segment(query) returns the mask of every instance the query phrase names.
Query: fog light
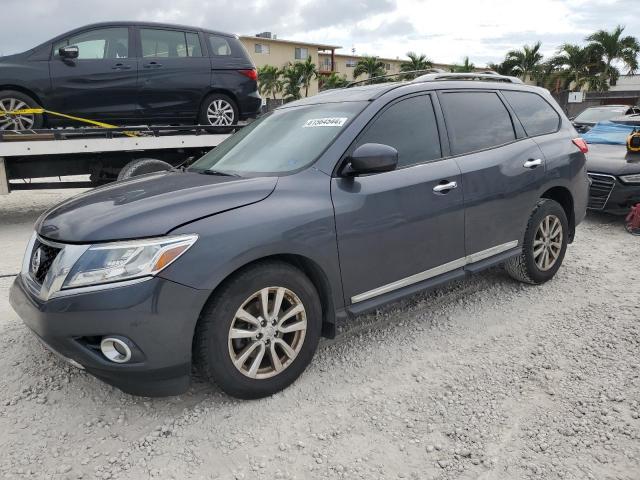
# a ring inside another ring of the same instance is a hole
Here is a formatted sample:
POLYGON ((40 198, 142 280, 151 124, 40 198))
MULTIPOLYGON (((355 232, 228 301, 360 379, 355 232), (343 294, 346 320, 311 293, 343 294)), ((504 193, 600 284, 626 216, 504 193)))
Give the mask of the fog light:
POLYGON ((132 353, 130 347, 121 339, 113 337, 106 337, 101 340, 100 348, 103 355, 109 360, 116 363, 126 363, 131 359, 132 353))

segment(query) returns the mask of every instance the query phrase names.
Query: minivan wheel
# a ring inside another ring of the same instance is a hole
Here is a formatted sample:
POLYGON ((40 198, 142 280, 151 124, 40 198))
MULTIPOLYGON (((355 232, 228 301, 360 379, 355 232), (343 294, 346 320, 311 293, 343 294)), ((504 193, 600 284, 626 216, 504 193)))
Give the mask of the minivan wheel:
POLYGON ((194 341, 194 361, 204 376, 215 383, 230 396, 247 399, 259 398, 271 395, 283 389, 296 380, 313 358, 320 337, 322 321, 321 305, 317 293, 311 281, 298 269, 284 262, 266 261, 254 265, 237 273, 224 283, 204 310, 197 325, 194 341))
POLYGON ((559 203, 550 199, 540 199, 530 218, 525 235, 522 254, 507 261, 505 267, 510 276, 522 282, 533 284, 540 284, 552 279, 560 267, 566 252, 569 228, 565 211, 559 203))
POLYGON ((10 90, 2 90, 0 93, 0 130, 21 130, 38 129, 42 127, 43 123, 43 116, 34 114, 14 115, 3 115, 3 112, 36 108, 40 108, 35 100, 27 95, 21 92, 10 90))
POLYGON ((236 103, 229 97, 223 94, 214 93, 208 96, 204 101, 201 108, 199 122, 204 125, 210 125, 214 127, 227 127, 238 123, 239 113, 236 103))

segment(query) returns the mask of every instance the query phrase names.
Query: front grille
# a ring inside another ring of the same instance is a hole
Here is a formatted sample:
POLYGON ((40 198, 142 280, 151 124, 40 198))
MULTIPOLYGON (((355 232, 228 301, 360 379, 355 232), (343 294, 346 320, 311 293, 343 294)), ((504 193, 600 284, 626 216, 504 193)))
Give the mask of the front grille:
POLYGON ((599 210, 604 209, 614 187, 616 181, 615 177, 601 174, 588 173, 591 183, 589 192, 588 209, 599 210))
POLYGON ((40 285, 44 281, 55 259, 61 250, 61 249, 50 246, 36 239, 31 255, 29 269, 31 275, 40 285))

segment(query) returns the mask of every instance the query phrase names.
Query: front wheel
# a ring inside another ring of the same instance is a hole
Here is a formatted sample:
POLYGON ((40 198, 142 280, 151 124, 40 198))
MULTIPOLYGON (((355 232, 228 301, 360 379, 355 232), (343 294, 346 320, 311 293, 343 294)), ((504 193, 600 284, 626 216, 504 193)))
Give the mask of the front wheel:
POLYGON ((278 392, 296 380, 313 358, 320 337, 322 320, 321 307, 317 293, 311 281, 298 269, 288 264, 279 262, 262 262, 246 269, 233 276, 215 293, 215 297, 205 309, 198 323, 194 345, 195 363, 206 377, 232 396, 247 399, 264 397, 278 392))
POLYGON ((518 256, 507 261, 505 267, 510 276, 519 281, 532 284, 541 284, 553 278, 560 267, 565 256, 568 240, 569 225, 565 211, 559 203, 550 199, 541 199, 536 206, 530 217, 524 239, 522 253, 518 256))
POLYGON ((41 114, 22 114, 18 115, 10 114, 5 114, 2 112, 10 112, 38 108, 40 107, 35 100, 22 92, 10 90, 0 90, 0 130, 26 130, 43 128, 43 118, 41 114))

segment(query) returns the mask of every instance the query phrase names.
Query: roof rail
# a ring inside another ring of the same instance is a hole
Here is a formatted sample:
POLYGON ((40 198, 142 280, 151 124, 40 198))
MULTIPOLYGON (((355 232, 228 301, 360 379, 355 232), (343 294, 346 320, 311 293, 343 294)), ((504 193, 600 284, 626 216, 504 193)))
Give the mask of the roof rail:
POLYGON ((494 72, 449 73, 443 72, 445 73, 431 73, 418 77, 411 82, 418 83, 434 81, 453 81, 458 80, 487 81, 522 84, 523 82, 518 78, 510 76, 501 75, 494 72))
POLYGON ((425 73, 426 74, 445 73, 444 70, 436 68, 431 68, 427 69, 417 70, 401 72, 378 76, 358 81, 354 81, 349 83, 346 87, 347 88, 353 87, 361 84, 378 83, 383 83, 379 80, 385 79, 390 77, 415 75, 420 73, 423 77, 425 73))

